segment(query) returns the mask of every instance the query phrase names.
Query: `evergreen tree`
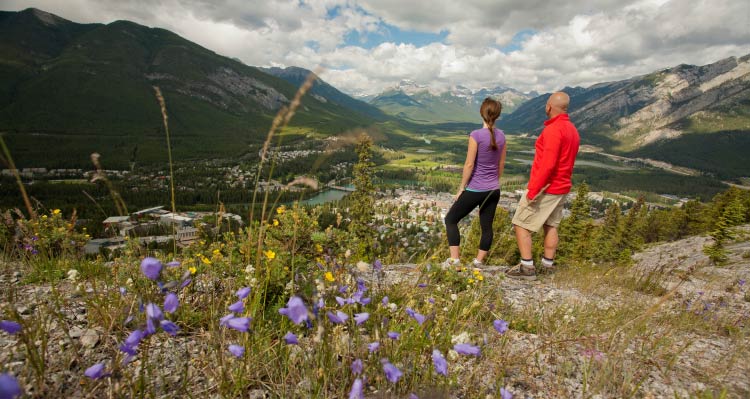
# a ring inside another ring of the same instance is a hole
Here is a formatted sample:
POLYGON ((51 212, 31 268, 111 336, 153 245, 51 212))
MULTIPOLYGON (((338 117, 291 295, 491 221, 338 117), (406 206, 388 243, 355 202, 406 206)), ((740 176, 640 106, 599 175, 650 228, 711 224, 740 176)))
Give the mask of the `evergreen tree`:
POLYGON ((351 194, 352 205, 350 210, 351 218, 349 229, 352 234, 356 244, 356 253, 362 258, 369 260, 373 256, 374 232, 372 225, 374 214, 374 185, 372 180, 374 164, 372 160, 373 155, 372 150, 372 139, 367 135, 363 133, 359 138, 356 148, 356 152, 358 156, 358 161, 353 168, 353 182, 356 190, 351 194))
POLYGON ((588 198, 589 189, 585 182, 577 186, 576 196, 571 205, 571 212, 570 216, 562 221, 559 230, 560 242, 558 248, 558 253, 556 257, 570 261, 584 261, 590 259, 591 248, 590 231, 592 228, 590 212, 591 208, 588 198))
POLYGON ((725 247, 726 242, 735 238, 734 232, 730 229, 744 222, 746 210, 743 201, 742 194, 739 189, 732 187, 726 192, 721 194, 722 197, 717 201, 717 205, 721 207, 721 213, 714 224, 714 228, 710 234, 714 241, 711 245, 704 246, 704 252, 711 260, 715 264, 719 265, 727 262, 727 256, 725 247))
POLYGON ((642 223, 644 212, 648 211, 645 205, 645 199, 641 196, 628 212, 625 218, 622 230, 622 238, 618 245, 618 249, 621 251, 625 249, 630 250, 631 253, 637 251, 643 243, 642 230, 642 223))
POLYGON ((605 261, 610 261, 618 256, 617 245, 621 241, 622 229, 622 212, 618 202, 612 202, 605 212, 603 224, 602 224, 597 241, 597 257, 605 261))

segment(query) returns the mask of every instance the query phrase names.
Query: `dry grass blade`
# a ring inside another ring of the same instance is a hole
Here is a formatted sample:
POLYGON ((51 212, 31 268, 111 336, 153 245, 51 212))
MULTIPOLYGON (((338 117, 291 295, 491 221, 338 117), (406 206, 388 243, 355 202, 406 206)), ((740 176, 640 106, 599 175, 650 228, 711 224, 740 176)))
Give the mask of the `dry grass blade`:
POLYGON ((96 153, 92 153, 91 156, 92 162, 96 169, 96 173, 91 181, 92 183, 98 180, 102 180, 106 185, 115 205, 119 216, 123 216, 128 214, 126 205, 124 201, 118 192, 114 188, 114 187, 107 177, 101 165, 100 158, 101 158, 100 154, 96 153))
POLYGON ((0 145, 2 146, 4 157, 4 161, 12 172, 15 178, 24 201, 26 207, 28 212, 31 219, 36 219, 36 214, 32 207, 31 202, 23 184, 21 180, 20 176, 11 156, 10 152, 1 134, 0 137, 0 145))

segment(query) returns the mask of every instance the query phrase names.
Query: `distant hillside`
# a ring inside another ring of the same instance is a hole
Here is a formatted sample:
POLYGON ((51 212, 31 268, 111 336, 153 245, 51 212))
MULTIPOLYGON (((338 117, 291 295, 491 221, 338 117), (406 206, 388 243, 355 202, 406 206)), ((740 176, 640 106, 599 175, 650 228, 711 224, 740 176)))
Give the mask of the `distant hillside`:
MULTIPOLYGON (((248 150, 247 144, 261 142, 274 114, 294 96, 297 85, 213 52, 164 29, 150 28, 126 21, 119 21, 108 24, 78 24, 36 9, 29 9, 19 12, 0 12, 0 126, 19 166, 60 166, 89 165, 89 153, 101 152, 106 166, 121 167, 132 161, 144 163, 161 162, 165 159, 164 138, 161 117, 152 86, 157 85, 163 90, 167 105, 175 155, 181 159, 239 156, 248 150)), ((350 109, 343 100, 331 101, 324 95, 306 97, 292 124, 331 134, 375 122, 365 107, 350 109)))
MULTIPOLYGON (((317 99, 324 103, 329 102, 340 105, 349 109, 353 110, 377 120, 385 120, 391 118, 378 108, 363 101, 353 98, 337 89, 319 78, 314 83, 310 92, 313 96, 317 96, 317 99)), ((292 67, 282 68, 274 67, 272 68, 259 68, 264 72, 283 79, 291 83, 296 86, 300 86, 312 71, 298 67, 292 67)))
POLYGON ((471 122, 475 123, 480 120, 479 113, 479 107, 484 98, 491 97, 500 100, 503 105, 503 114, 506 115, 511 112, 520 104, 529 99, 530 96, 509 88, 501 87, 474 91, 459 85, 452 90, 444 92, 436 92, 407 80, 402 82, 396 87, 386 91, 371 99, 370 103, 387 113, 412 122, 428 124, 434 123, 471 122))
MULTIPOLYGON (((577 124, 585 142, 600 145, 609 150, 645 156, 699 169, 725 177, 750 175, 750 164, 739 159, 747 159, 750 130, 750 55, 739 58, 731 57, 706 66, 682 65, 621 81, 597 84, 588 88, 563 88, 571 97, 571 119, 577 124)), ((501 126, 511 132, 524 132, 539 133, 545 120, 544 107, 549 93, 526 102, 504 120, 501 126)))

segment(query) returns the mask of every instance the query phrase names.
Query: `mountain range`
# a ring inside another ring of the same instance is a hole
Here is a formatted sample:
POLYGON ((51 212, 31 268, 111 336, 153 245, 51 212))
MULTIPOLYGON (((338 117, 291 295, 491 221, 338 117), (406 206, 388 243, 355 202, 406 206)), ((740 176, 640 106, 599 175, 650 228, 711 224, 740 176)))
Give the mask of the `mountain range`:
POLYGON ((483 88, 476 91, 463 86, 454 86, 451 90, 441 91, 431 90, 428 86, 419 85, 410 80, 402 80, 398 85, 374 97, 369 99, 369 103, 389 114, 412 122, 419 123, 474 122, 481 122, 478 111, 483 100, 489 96, 500 101, 503 106, 503 114, 509 114, 519 105, 534 97, 536 93, 526 94, 511 88, 499 86, 491 89, 483 88))
MULTIPOLYGON (((578 87, 562 89, 570 95, 570 116, 582 133, 582 140, 615 152, 656 159, 713 173, 726 178, 750 175, 750 165, 747 161, 747 153, 750 149, 750 54, 742 57, 730 57, 705 66, 681 65, 625 80, 598 84, 585 88, 578 87)), ((540 132, 546 117, 542 111, 549 93, 528 101, 502 121, 502 127, 510 132, 540 132)))
MULTIPOLYGON (((288 103, 310 71, 300 68, 257 68, 215 53, 166 30, 120 21, 104 24, 79 24, 34 8, 18 12, 0 12, 0 128, 19 166, 73 167, 89 166, 89 153, 100 152, 106 167, 119 168, 135 163, 164 163, 164 128, 152 86, 160 86, 166 100, 174 152, 178 159, 234 158, 252 152, 263 139, 277 110, 288 103)), ((581 133, 583 142, 610 152, 657 159, 710 172, 722 177, 750 176, 746 154, 750 149, 750 54, 703 66, 681 65, 624 80, 563 89, 571 96, 570 115, 581 133)), ((474 90, 457 85, 446 91, 436 91, 408 80, 366 101, 353 98, 318 78, 291 123, 298 132, 312 131, 331 136, 354 128, 373 126, 385 134, 383 139, 403 139, 403 132, 428 136, 440 123, 440 129, 463 132, 479 123, 478 108, 482 100, 491 95, 505 105, 499 126, 509 133, 539 133, 545 120, 544 105, 549 94, 525 93, 503 86, 474 90), (389 135, 388 129, 398 129, 400 133, 389 135)))
MULTIPOLYGON (((125 20, 105 24, 78 24, 37 9, 28 9, 20 12, 0 12, 0 127, 19 165, 37 166, 40 159, 44 159, 47 167, 89 166, 89 153, 100 152, 105 166, 121 167, 132 162, 164 162, 164 127, 152 86, 160 86, 166 100, 175 155, 181 159, 202 159, 216 157, 237 157, 248 151, 248 145, 262 142, 274 116, 282 106, 289 104, 297 89, 296 84, 215 53, 164 29, 146 27, 125 20)), ((301 127, 310 127, 327 134, 336 134, 357 126, 366 126, 386 116, 373 107, 350 98, 321 83, 315 90, 332 91, 330 100, 319 95, 305 96, 292 124, 301 127)))

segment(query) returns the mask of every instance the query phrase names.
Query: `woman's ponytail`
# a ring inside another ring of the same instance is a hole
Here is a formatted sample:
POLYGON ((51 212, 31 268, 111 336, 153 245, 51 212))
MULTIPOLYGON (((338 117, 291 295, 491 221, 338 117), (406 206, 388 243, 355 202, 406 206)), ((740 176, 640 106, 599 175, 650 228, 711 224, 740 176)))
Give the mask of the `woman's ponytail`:
POLYGON ((493 151, 498 149, 496 141, 494 128, 495 122, 501 113, 502 107, 501 103, 498 101, 488 97, 483 102, 480 108, 480 114, 485 123, 487 124, 490 136, 490 146, 493 151))

